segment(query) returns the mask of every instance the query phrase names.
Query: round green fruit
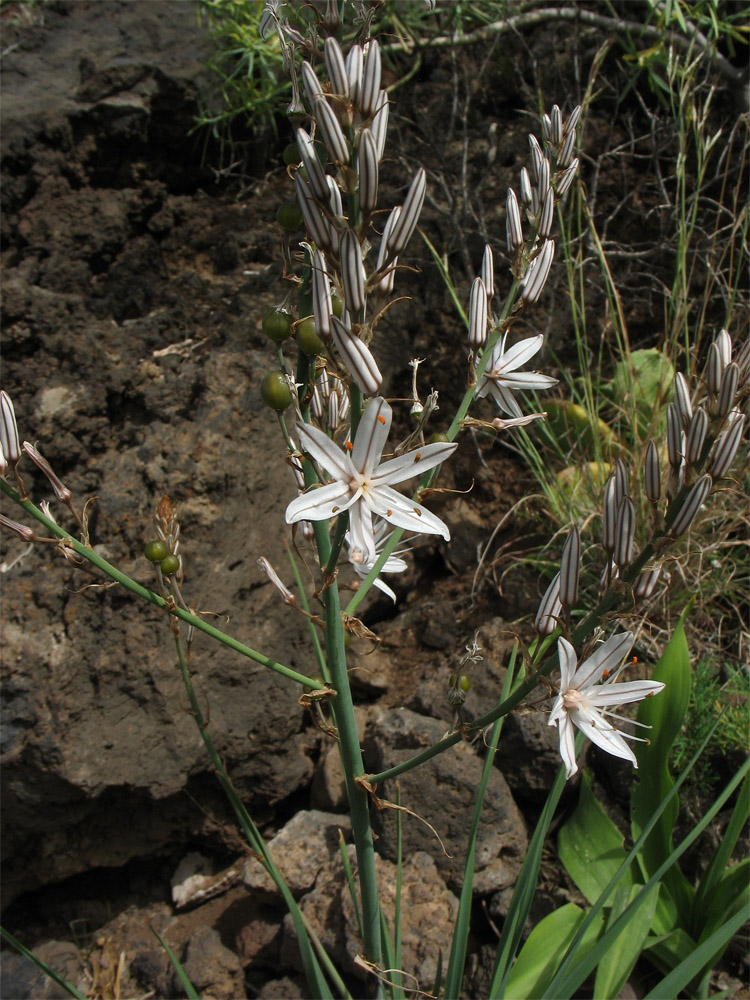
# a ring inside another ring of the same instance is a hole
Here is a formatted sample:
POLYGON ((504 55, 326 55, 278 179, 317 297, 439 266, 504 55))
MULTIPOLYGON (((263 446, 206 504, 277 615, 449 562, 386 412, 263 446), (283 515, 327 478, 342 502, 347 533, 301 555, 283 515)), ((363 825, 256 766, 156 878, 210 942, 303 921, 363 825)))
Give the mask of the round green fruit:
POLYGON ((285 340, 290 334, 291 325, 293 321, 292 315, 281 309, 271 308, 265 314, 262 323, 263 330, 272 341, 279 343, 285 340))
POLYGON ((153 563, 160 562, 169 555, 169 551, 165 542, 161 539, 148 541, 144 547, 144 555, 147 560, 153 563))
POLYGON ((429 443, 449 443, 449 439, 446 433, 438 432, 432 435, 429 443))
POLYGON ((331 296, 331 303, 332 311, 335 316, 340 319, 343 312, 344 305, 342 300, 334 293, 331 296))
POLYGON ((168 575, 174 575, 179 569, 180 563, 178 557, 172 554, 169 554, 161 560, 160 565, 163 574, 168 575))
POLYGON ((311 316, 300 321, 296 326, 296 337, 299 348, 308 356, 315 356, 324 352, 325 348, 323 343, 316 331, 314 320, 311 316))
POLYGON ((290 230, 297 230, 302 228, 303 220, 302 210, 296 202, 285 202, 280 205, 276 213, 276 221, 282 228, 290 230))
POLYGON ((288 407, 292 401, 291 391, 283 372, 276 370, 268 373, 261 382, 261 396, 264 402, 268 407, 277 411, 282 411, 288 407))
POLYGON ((289 144, 284 148, 282 156, 285 163, 289 165, 295 165, 299 164, 301 159, 298 146, 296 142, 294 142, 289 144))

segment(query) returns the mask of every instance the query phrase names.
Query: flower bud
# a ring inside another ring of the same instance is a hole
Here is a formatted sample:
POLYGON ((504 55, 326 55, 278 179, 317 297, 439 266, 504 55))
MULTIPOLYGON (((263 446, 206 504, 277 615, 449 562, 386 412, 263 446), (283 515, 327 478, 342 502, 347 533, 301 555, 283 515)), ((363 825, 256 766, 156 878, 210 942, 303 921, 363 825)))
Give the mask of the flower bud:
POLYGON ((507 192, 506 205, 506 225, 507 245, 510 253, 514 253, 522 246, 524 241, 519 208, 517 198, 514 191, 511 187, 507 192))
POLYGON ((52 486, 58 500, 66 504, 70 502, 72 495, 70 490, 65 486, 54 472, 49 463, 30 442, 24 441, 23 446, 23 450, 44 474, 47 478, 52 486))
POLYGON ((546 239, 549 235, 552 226, 555 197, 554 199, 554 190, 550 187, 548 189, 542 205, 538 227, 538 235, 540 239, 546 239))
POLYGON ((550 117, 550 141, 555 147, 559 147, 563 139, 563 128, 561 111, 559 107, 556 103, 552 109, 550 117))
POLYGON ((644 463, 644 482, 646 495, 652 503, 658 502, 661 496, 661 479, 659 458, 657 448, 653 440, 648 441, 644 463))
POLYGON ((712 477, 704 474, 690 489, 671 527, 671 533, 674 538, 679 537, 689 528, 710 491, 713 484, 712 477))
POLYGON ((325 205, 328 201, 330 194, 325 172, 317 156, 312 139, 301 127, 296 133, 298 147, 310 187, 316 198, 325 205))
POLYGON ((314 101, 314 115, 326 146, 330 159, 334 162, 340 164, 348 164, 350 157, 350 149, 335 113, 325 97, 317 96, 314 101))
POLYGON ((572 183, 578 171, 579 165, 579 160, 576 156, 570 163, 558 176, 556 180, 556 189, 557 195, 560 199, 566 194, 572 183))
POLYGON ((616 494, 616 481, 614 476, 607 481, 604 489, 603 498, 602 527, 602 546, 611 555, 615 548, 617 511, 616 494))
POLYGON ((580 536, 577 526, 573 523, 564 547, 561 561, 560 580, 560 599, 564 608, 569 609, 575 605, 578 595, 580 560, 580 536))
POLYGON ((3 390, 0 394, 0 449, 8 464, 15 465, 21 457, 21 451, 18 430, 12 401, 7 392, 3 390))
POLYGON ((356 104, 359 102, 362 83, 363 54, 361 46, 355 44, 348 52, 345 62, 348 79, 349 95, 352 102, 356 104))
POLYGON ((714 448, 710 464, 709 471, 713 479, 717 481, 723 478, 730 468, 739 447, 746 416, 737 412, 730 420, 729 426, 719 437, 714 448))
POLYGON ((371 129, 372 135, 375 142, 378 162, 382 160, 384 152, 387 133, 389 114, 389 103, 387 91, 385 89, 381 89, 372 118, 371 129))
POLYGON ((338 238, 335 229, 324 215, 315 200, 309 185, 298 170, 294 176, 295 189, 307 231, 312 241, 319 247, 326 250, 331 250, 338 244, 338 238))
POLYGON ((359 241, 354 230, 347 228, 341 235, 339 250, 341 274, 345 306, 354 315, 364 309, 366 300, 365 293, 365 273, 359 241))
POLYGON ((312 276, 312 298, 313 312, 316 332, 319 337, 329 337, 332 312, 331 295, 326 260, 324 255, 321 251, 316 249, 313 257, 312 276))
POLYGON ((692 418, 692 408, 689 389, 685 378, 682 373, 677 373, 674 382, 674 400, 680 420, 683 429, 687 430, 692 418))
POLYGON ((615 562, 619 567, 623 568, 629 564, 632 558, 635 527, 635 508, 631 499, 626 495, 620 502, 618 509, 615 533, 615 544, 613 556, 615 562))
POLYGON ((309 62, 303 62, 301 70, 302 77, 305 94, 309 108, 313 110, 314 104, 314 100, 316 96, 323 96, 323 91, 319 80, 312 66, 309 62))
POLYGON ((373 212, 377 204, 378 186, 378 157, 376 144, 369 129, 365 129, 361 133, 358 152, 359 190, 360 206, 363 214, 368 215, 373 212))
MULTIPOLYGON (((393 229, 401 213, 401 206, 396 206, 390 214, 383 232, 377 258, 376 270, 380 270, 389 258, 390 254, 388 242, 393 229)), ((384 294, 389 294, 392 292, 395 278, 395 267, 398 258, 395 256, 391 262, 391 267, 384 277, 377 283, 376 288, 384 294)))
POLYGON ((637 578, 633 587, 633 595, 636 600, 644 600, 651 596, 657 584, 661 574, 661 566, 642 571, 637 578))
POLYGON ((565 136, 560 147, 557 159, 557 164, 561 171, 571 164, 577 136, 574 128, 565 134, 565 136))
POLYGON ((526 167, 523 167, 521 171, 520 179, 521 201, 525 208, 529 208, 531 206, 533 198, 532 193, 532 188, 529 173, 526 167))
POLYGON ((684 439, 684 434, 682 430, 680 413, 676 403, 670 403, 667 408, 667 436, 668 456, 670 465, 674 470, 678 471, 681 467, 683 459, 684 439))
POLYGON ((426 191, 426 172, 422 166, 415 176, 405 199, 398 219, 395 223, 389 239, 389 250, 394 255, 400 254, 408 243, 417 224, 424 200, 426 191))
POLYGON ((552 634, 558 626, 562 610, 562 603, 560 597, 560 572, 553 579, 543 597, 534 621, 534 627, 538 634, 543 637, 552 634))
POLYGON ((381 72, 381 61, 379 45, 376 39, 370 39, 366 46, 366 52, 362 77, 362 84, 358 102, 363 117, 369 117, 376 108, 380 92, 381 72))
POLYGON ((349 94, 349 83, 343 54, 339 43, 332 35, 325 39, 324 50, 324 55, 328 76, 334 93, 338 98, 346 99, 349 94))
POLYGON ((705 442, 709 425, 709 417, 705 410, 700 406, 694 413, 689 426, 686 437, 685 454, 686 460, 689 464, 694 465, 699 462, 705 442))
POLYGON ((726 367, 732 360, 733 346, 731 337, 726 329, 722 329, 717 336, 715 341, 721 361, 722 368, 726 367))
POLYGON ((537 301, 543 289, 549 275, 554 254, 555 245, 553 240, 547 239, 540 253, 530 264, 525 277, 521 297, 525 305, 530 305, 537 301))
POLYGON ((544 156, 539 167, 539 176, 537 182, 537 191, 539 204, 543 203, 550 185, 550 163, 548 158, 544 156))
POLYGON ((0 525, 13 532, 17 535, 24 541, 31 544, 35 538, 35 533, 33 529, 11 519, 0 513, 0 525))
POLYGON ((477 354, 487 341, 488 306, 486 289, 481 278, 477 277, 473 283, 471 291, 469 311, 469 341, 472 353, 477 354))
POLYGON ((480 275, 484 284, 487 296, 488 303, 488 307, 494 295, 494 262, 492 249, 490 245, 486 244, 483 256, 480 275))
POLYGON ((710 345, 708 352, 705 374, 708 391, 711 396, 716 396, 719 391, 723 369, 723 361, 718 344, 715 342, 710 345))
POLYGON ((733 406, 739 383, 739 366, 735 363, 730 361, 725 368, 722 375, 719 390, 715 411, 717 416, 724 417, 729 413, 733 406))
POLYGON ((571 113, 565 124, 564 131, 566 136, 572 132, 574 132, 578 123, 582 109, 581 105, 577 105, 571 113))
POLYGON ((342 322, 333 316, 331 321, 332 325, 331 331, 333 342, 344 363, 362 392, 368 395, 375 395, 382 384, 383 379, 371 352, 365 343, 350 330, 346 328, 342 322))
POLYGON ((544 156, 540 145, 534 134, 529 134, 528 138, 529 142, 531 158, 531 177, 533 182, 537 183, 539 179, 541 167, 544 156))

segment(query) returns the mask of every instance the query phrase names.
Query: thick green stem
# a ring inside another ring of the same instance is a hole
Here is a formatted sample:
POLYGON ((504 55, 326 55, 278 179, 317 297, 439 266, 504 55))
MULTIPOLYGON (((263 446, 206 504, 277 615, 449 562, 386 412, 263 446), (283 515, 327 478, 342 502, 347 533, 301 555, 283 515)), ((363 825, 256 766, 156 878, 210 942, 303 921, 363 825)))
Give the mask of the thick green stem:
POLYGON ((321 681, 310 678, 247 646, 208 623, 198 616, 168 602, 164 598, 138 583, 101 557, 91 548, 84 545, 46 516, 30 500, 22 500, 17 492, 0 478, 0 489, 23 509, 63 542, 64 546, 86 560, 130 592, 199 630, 239 653, 286 677, 311 689, 325 689, 321 681))

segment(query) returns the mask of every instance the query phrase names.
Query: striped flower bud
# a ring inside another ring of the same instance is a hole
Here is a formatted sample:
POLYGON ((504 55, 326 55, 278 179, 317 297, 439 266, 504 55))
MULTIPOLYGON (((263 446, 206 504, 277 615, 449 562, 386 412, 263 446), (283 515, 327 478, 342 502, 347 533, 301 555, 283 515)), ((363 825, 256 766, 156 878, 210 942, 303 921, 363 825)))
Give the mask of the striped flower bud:
POLYGON ((326 174, 317 156, 312 139, 303 129, 296 129, 297 143, 300 154, 301 160, 306 172, 308 182, 313 193, 320 202, 326 204, 329 199, 329 189, 326 174))
POLYGON ((378 185, 378 158, 376 144, 369 129, 365 129, 361 132, 358 153, 359 189, 360 206, 363 213, 367 215, 374 211, 377 203, 378 185))
POLYGON ((550 140, 555 147, 559 147, 563 139, 563 125, 561 112, 559 106, 555 104, 552 109, 550 117, 551 121, 550 134, 550 140))
POLYGON ((561 170, 569 166, 572 161, 577 137, 574 129, 566 133, 560 148, 557 158, 557 166, 561 170))
POLYGON ((580 536, 577 526, 573 524, 566 541, 562 554, 560 576, 560 599, 564 608, 569 609, 574 606, 577 600, 578 594, 580 563, 580 536))
POLYGON ((722 375, 719 390, 715 411, 717 416, 724 417, 729 413, 733 406, 739 383, 739 366, 735 363, 730 361, 725 368, 722 375))
POLYGON ((550 164, 549 160, 545 155, 542 159, 539 169, 539 176, 537 182, 537 191, 539 204, 542 204, 550 186, 550 164))
POLYGON ((645 600, 653 594, 661 574, 661 566, 657 566, 640 573, 635 582, 633 588, 633 594, 636 601, 645 600))
POLYGON ((396 255, 401 253, 408 243, 417 224, 424 200, 426 191, 426 173, 423 167, 420 167, 415 176, 402 206, 400 215, 394 225, 388 241, 391 254, 396 255))
POLYGON ((319 80, 312 66, 309 62, 303 62, 301 72, 306 99, 309 108, 313 110, 314 104, 314 100, 316 96, 323 96, 323 91, 319 80))
POLYGON ((343 209, 341 195, 341 191, 335 179, 331 175, 326 174, 329 191, 329 197, 328 204, 332 214, 337 218, 343 219, 343 209))
POLYGON ((362 82, 363 54, 361 46, 355 44, 348 52, 345 62, 348 79, 349 95, 352 102, 358 105, 361 90, 362 82))
POLYGON ((602 523, 602 544, 605 551, 611 555, 615 547, 617 510, 616 497, 616 483, 614 475, 607 482, 604 489, 603 498, 602 523))
POLYGON ((3 390, 0 394, 0 449, 8 464, 15 466, 20 459, 21 453, 18 430, 12 401, 7 392, 3 390))
POLYGON ((554 204, 555 199, 553 190, 550 186, 548 190, 543 202, 538 225, 538 235, 540 239, 547 239, 551 230, 553 220, 554 204))
POLYGON ((691 420, 686 437, 685 454, 686 460, 689 464, 694 465, 699 461, 705 442, 709 424, 709 417, 705 410, 700 406, 695 412, 691 420))
POLYGON ((315 328, 318 336, 326 338, 330 336, 330 330, 332 311, 331 294, 327 266, 325 256, 321 251, 316 249, 313 259, 312 274, 312 300, 315 328))
POLYGON ((359 241, 354 230, 348 228, 342 233, 339 246, 340 265, 344 299, 347 309, 353 314, 359 313, 365 306, 365 273, 359 241))
POLYGON ((360 390, 367 395, 374 395, 380 389, 383 379, 372 354, 367 345, 341 322, 337 317, 333 316, 331 321, 332 327, 331 331, 334 344, 347 369, 352 375, 360 390))
POLYGON ((525 208, 530 208, 533 199, 531 182, 527 168, 523 167, 521 171, 520 180, 521 201, 525 208))
POLYGON ((0 477, 4 476, 6 472, 8 467, 8 463, 2 450, 2 448, 0 445, 0 477))
POLYGON ((508 249, 510 253, 515 253, 524 243, 519 207, 516 195, 513 189, 509 188, 507 193, 506 204, 506 232, 508 249))
POLYGON ((325 412, 327 408, 327 402, 329 394, 330 384, 328 373, 324 367, 316 379, 313 388, 313 392, 311 400, 311 411, 316 423, 321 424, 325 412))
MULTIPOLYGON (((401 213, 401 206, 396 206, 390 214, 382 236, 377 258, 376 269, 377 270, 384 266, 389 257, 389 251, 388 242, 391 233, 401 213)), ((377 290, 386 295, 391 293, 393 289, 395 276, 395 268, 398 258, 394 256, 389 270, 380 280, 375 287, 377 290)))
POLYGON ((618 508, 622 499, 630 496, 627 469, 622 459, 617 459, 615 463, 615 495, 616 505, 618 508))
POLYGON ((344 57, 337 39, 330 35, 325 41, 324 48, 324 55, 327 72, 334 94, 338 97, 345 99, 349 96, 349 84, 344 57))
POLYGON ((472 352, 476 354, 481 350, 487 340, 488 303, 485 285, 481 278, 477 277, 473 283, 471 291, 469 311, 469 341, 472 352))
POLYGON ((674 400, 683 429, 687 430, 692 418, 692 407, 689 389, 685 378, 682 373, 677 373, 674 382, 674 400))
POLYGON ((618 507, 615 534, 615 543, 613 555, 614 561, 619 567, 623 568, 629 564, 632 557, 635 528, 635 508, 631 499, 626 495, 620 502, 618 507))
POLYGON ((537 301, 543 289, 549 275, 554 255, 555 245, 553 240, 547 239, 540 253, 530 264, 525 277, 521 297, 525 305, 530 305, 537 301))
POLYGON ((741 439, 745 421, 745 415, 737 412, 731 417, 728 428, 717 439, 710 462, 709 471, 715 482, 722 479, 728 472, 738 450, 741 439))
POLYGON ((358 103, 363 116, 368 117, 375 111, 380 93, 381 73, 381 61, 379 45, 376 39, 370 39, 366 46, 366 51, 362 76, 362 83, 358 103))
POLYGON ((326 250, 332 250, 337 245, 337 235, 335 230, 322 212, 315 200, 309 185, 298 170, 294 176, 294 181, 298 202, 300 206, 307 231, 312 241, 319 247, 326 250))
POLYGON ((715 396, 718 394, 721 382, 721 378, 723 371, 723 365, 722 356, 716 341, 710 345, 708 352, 705 374, 709 394, 715 396))
POLYGON ((539 179, 541 167, 544 156, 540 145, 534 134, 529 134, 528 138, 529 142, 531 158, 531 175, 532 181, 536 184, 539 179))
POLYGON ((581 105, 577 105, 571 113, 564 126, 564 131, 566 136, 572 132, 574 132, 578 123, 582 109, 581 105))
POLYGON ((540 636, 547 636, 553 633, 558 626, 562 610, 562 603, 560 597, 560 572, 553 579, 543 597, 534 621, 534 628, 540 636))
POLYGON ((552 122, 549 114, 544 113, 541 120, 543 136, 546 142, 549 143, 552 141, 552 122))
POLYGON ((488 244, 486 244, 483 256, 480 274, 485 287, 488 303, 488 307, 494 295, 494 261, 492 247, 488 244))
POLYGON ((722 329, 717 336, 715 342, 721 359, 722 369, 732 361, 733 346, 731 337, 726 329, 722 329))
POLYGON ((20 537, 24 541, 31 544, 35 538, 35 533, 33 529, 11 519, 0 513, 0 525, 11 531, 20 537))
POLYGON ((713 485, 712 476, 704 475, 691 487, 671 527, 671 533, 674 538, 678 537, 688 530, 709 493, 713 485))
POLYGON ((324 140, 330 159, 334 162, 340 164, 348 164, 350 157, 350 149, 335 113, 325 97, 318 96, 314 101, 314 114, 319 128, 324 140))
POLYGON ((389 103, 387 91, 385 89, 381 89, 373 115, 370 128, 375 141, 378 163, 382 160, 384 152, 387 133, 389 114, 389 103))
POLYGON ((659 458, 657 448, 653 440, 650 440, 647 446, 644 463, 644 482, 646 495, 652 503, 658 502, 661 496, 661 479, 659 458))
POLYGON ((572 183, 578 171, 579 165, 579 160, 576 156, 557 178, 555 186, 558 198, 562 198, 566 194, 572 183))
POLYGON ((55 473, 49 463, 30 442, 24 441, 23 446, 23 450, 28 456, 32 460, 48 479, 53 489, 58 500, 66 504, 70 502, 72 495, 71 491, 66 487, 55 473))
POLYGON ((671 402, 667 408, 667 437, 668 455, 670 466, 675 470, 679 470, 682 464, 683 459, 684 435, 681 424, 681 419, 677 404, 671 402))

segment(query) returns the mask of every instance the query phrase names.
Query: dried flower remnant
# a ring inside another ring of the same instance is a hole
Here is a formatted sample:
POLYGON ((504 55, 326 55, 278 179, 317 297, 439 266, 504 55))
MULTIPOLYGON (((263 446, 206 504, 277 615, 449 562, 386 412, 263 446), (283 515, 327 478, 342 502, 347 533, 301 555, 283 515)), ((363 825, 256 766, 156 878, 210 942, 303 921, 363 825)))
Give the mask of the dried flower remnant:
MULTIPOLYGON (((548 725, 559 727, 560 753, 566 768, 566 778, 570 778, 578 769, 575 757, 574 727, 578 728, 593 743, 614 756, 628 760, 637 768, 637 759, 626 741, 626 736, 610 722, 609 717, 628 722, 610 711, 610 707, 636 702, 652 696, 663 690, 664 684, 655 681, 639 680, 619 684, 615 683, 624 666, 617 667, 632 648, 634 637, 629 631, 612 636, 597 648, 591 656, 579 665, 573 646, 565 638, 558 639, 558 652, 560 668, 560 691, 549 717, 548 725)), ((628 739, 639 739, 628 734, 628 739)))

